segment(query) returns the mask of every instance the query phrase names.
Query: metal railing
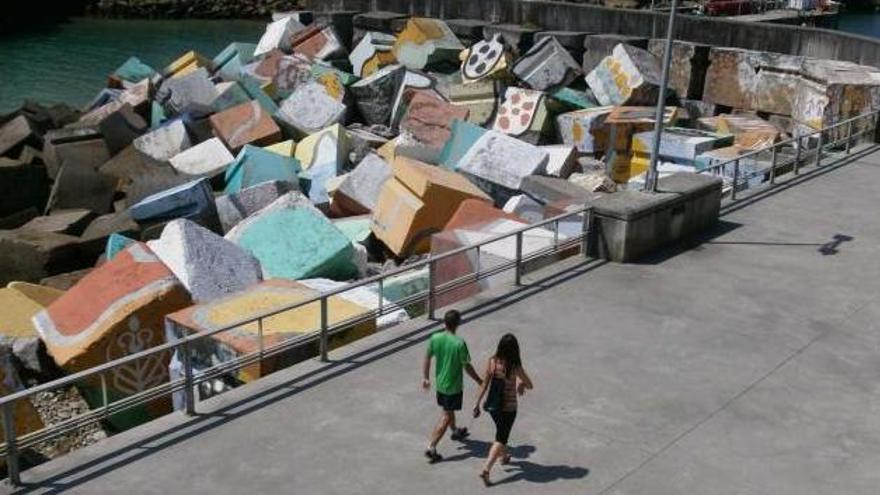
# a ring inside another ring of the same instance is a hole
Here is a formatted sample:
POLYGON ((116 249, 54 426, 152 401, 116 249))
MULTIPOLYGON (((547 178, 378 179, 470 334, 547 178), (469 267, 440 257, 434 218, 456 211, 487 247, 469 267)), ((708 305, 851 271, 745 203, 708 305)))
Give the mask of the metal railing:
MULTIPOLYGON (((592 217, 590 206, 580 206, 569 212, 495 236, 475 244, 459 247, 372 277, 366 278, 260 315, 241 319, 220 328, 185 335, 175 340, 33 387, 0 397, 0 407, 3 411, 3 427, 6 441, 0 445, 0 455, 6 458, 9 484, 20 485, 19 452, 24 448, 32 447, 136 407, 140 407, 178 392, 184 394, 184 412, 191 415, 195 413, 195 386, 256 363, 261 366, 264 359, 307 345, 318 343, 320 360, 327 362, 330 336, 414 304, 426 303, 428 317, 433 320, 437 297, 458 288, 513 269, 515 285, 520 285, 524 269, 529 263, 555 254, 570 253, 576 248, 586 256, 592 217), (85 382, 100 384, 102 406, 69 419, 20 436, 15 435, 15 403, 45 392, 70 387, 85 382), (140 360, 169 355, 174 352, 179 353, 183 368, 183 377, 174 379, 169 376, 168 381, 114 401, 109 398, 107 377, 118 368, 135 364, 140 360), (258 351, 237 356, 195 373, 193 365, 193 349, 196 344, 219 334, 255 323, 257 327, 258 351), (320 325, 314 331, 281 341, 264 347, 263 323, 265 319, 311 305, 320 304, 320 325), (328 312, 329 300, 350 291, 375 285, 377 297, 376 307, 331 325, 328 312), (384 298, 384 286, 389 279, 427 268, 427 289, 387 304, 384 298), (475 252, 475 271, 438 284, 436 268, 438 264, 455 256, 467 255, 469 251, 475 252), (511 240, 515 242, 513 258, 482 270, 481 254, 489 245, 511 240), (524 252, 524 239, 530 232, 542 230, 544 247, 524 252), (577 235, 559 234, 560 223, 570 224, 577 221, 577 235), (552 224, 552 241, 546 234, 552 224)), ((180 329, 178 324, 166 318, 166 324, 180 329)))
POLYGON ((768 176, 769 184, 774 185, 780 171, 789 168, 797 176, 803 163, 813 162, 816 167, 821 167, 822 156, 826 148, 835 148, 843 145, 845 154, 849 156, 854 142, 867 134, 872 135, 876 134, 880 110, 838 122, 823 129, 799 134, 789 139, 783 140, 712 165, 698 171, 698 173, 710 173, 725 177, 725 169, 732 168, 731 185, 724 190, 729 191, 731 201, 736 199, 739 191, 748 188, 748 182, 751 178, 768 176), (747 172, 741 172, 741 164, 748 159, 758 163, 760 157, 766 158, 767 153, 771 154, 769 167, 747 172), (793 151, 794 157, 780 159, 781 151, 787 149, 793 151), (815 147, 810 146, 810 139, 816 139, 815 147), (861 127, 854 133, 854 127, 861 127))

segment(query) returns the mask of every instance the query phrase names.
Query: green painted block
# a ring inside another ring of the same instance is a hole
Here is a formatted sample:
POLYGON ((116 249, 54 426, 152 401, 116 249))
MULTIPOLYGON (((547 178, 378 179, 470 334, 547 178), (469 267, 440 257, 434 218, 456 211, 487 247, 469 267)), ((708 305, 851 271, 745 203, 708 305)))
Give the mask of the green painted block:
POLYGON ((108 237, 105 250, 105 257, 108 261, 112 259, 120 252, 130 245, 136 242, 135 240, 117 233, 113 233, 108 237))
POLYGON ((456 119, 453 122, 451 136, 446 142, 439 156, 438 161, 439 165, 444 168, 450 170, 455 170, 458 163, 467 152, 487 130, 484 128, 466 121, 456 119))
POLYGON ((225 195, 236 193, 243 189, 266 181, 281 180, 296 183, 301 169, 300 163, 296 158, 283 156, 259 147, 246 144, 239 153, 234 162, 226 169, 225 178, 226 186, 224 190, 225 195))
POLYGON ((269 113, 273 115, 278 111, 278 106, 272 98, 262 90, 260 82, 248 76, 244 76, 238 81, 251 99, 256 101, 269 113))
POLYGON ((336 280, 347 280, 357 276, 357 268, 354 262, 354 248, 349 238, 318 211, 308 207, 278 209, 258 213, 238 226, 229 236, 231 240, 252 254, 260 261, 265 278, 303 279, 321 277, 336 280))
POLYGON ((371 217, 367 215, 360 216, 343 218, 334 220, 333 224, 349 238, 353 242, 365 242, 371 233, 371 217))
POLYGON ((212 108, 214 112, 220 112, 246 102, 252 101, 248 94, 238 82, 234 81, 218 85, 219 94, 212 102, 212 108))
POLYGON ((217 73, 227 80, 236 80, 240 78, 241 74, 241 68, 245 65, 251 62, 254 58, 254 52, 257 45, 250 43, 232 42, 213 59, 214 66, 217 68, 217 73))
POLYGON ((136 83, 146 79, 151 78, 158 73, 153 68, 146 64, 136 57, 131 57, 112 73, 121 79, 132 83, 136 83))
POLYGON ((600 105, 586 91, 580 91, 567 87, 562 87, 548 94, 549 96, 568 109, 573 110, 585 109, 598 107, 600 105))
POLYGON ((167 117, 162 105, 155 101, 151 102, 151 129, 157 129, 162 126, 165 121, 167 117))

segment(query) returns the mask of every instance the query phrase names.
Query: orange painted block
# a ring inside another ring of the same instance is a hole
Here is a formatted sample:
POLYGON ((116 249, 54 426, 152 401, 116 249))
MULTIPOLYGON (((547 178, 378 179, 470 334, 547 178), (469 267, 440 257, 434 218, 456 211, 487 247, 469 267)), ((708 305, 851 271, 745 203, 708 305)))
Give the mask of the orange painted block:
POLYGON ((490 198, 461 174, 399 156, 393 160, 394 177, 384 184, 373 213, 371 231, 397 256, 428 252, 430 245, 430 234, 439 231, 445 226, 461 203, 469 198, 491 202, 490 198))
MULTIPOLYGON (((245 319, 274 311, 315 297, 320 292, 299 282, 282 279, 271 279, 263 282, 245 291, 209 302, 193 306, 169 315, 169 320, 173 325, 172 331, 179 336, 199 332, 215 330, 245 319)), ((258 352, 260 348, 259 325, 255 322, 231 330, 217 333, 196 347, 194 359, 196 368, 228 360, 230 355, 237 356, 258 352)), ((287 340, 304 336, 320 329, 320 303, 314 303, 265 318, 262 322, 263 348, 269 348, 287 340)), ((258 363, 244 368, 234 376, 242 382, 248 382, 318 354, 316 345, 305 346, 262 360, 262 366, 258 363)), ((327 307, 328 324, 332 326, 366 313, 372 309, 357 303, 340 295, 329 298, 327 307)), ((376 331, 376 319, 370 319, 332 336, 329 341, 331 350, 376 331)))
MULTIPOLYGON (((84 370, 165 343, 164 324, 165 315, 191 305, 190 295, 169 269, 143 243, 135 243, 92 271, 64 294, 35 316, 33 322, 49 353, 60 367, 71 373, 84 370)), ((106 374, 107 387, 113 397, 128 396, 167 382, 170 353, 159 353, 126 365, 115 368, 106 374)), ((86 398, 94 405, 100 396, 100 383, 96 378, 83 386, 99 389, 97 394, 86 391, 86 398)), ((160 401, 147 407, 153 416, 169 410, 168 401, 160 401)))
POLYGON ((247 144, 262 146, 273 144, 281 139, 281 130, 271 117, 256 100, 240 104, 211 116, 210 121, 214 132, 224 143, 229 148, 235 152, 247 144))

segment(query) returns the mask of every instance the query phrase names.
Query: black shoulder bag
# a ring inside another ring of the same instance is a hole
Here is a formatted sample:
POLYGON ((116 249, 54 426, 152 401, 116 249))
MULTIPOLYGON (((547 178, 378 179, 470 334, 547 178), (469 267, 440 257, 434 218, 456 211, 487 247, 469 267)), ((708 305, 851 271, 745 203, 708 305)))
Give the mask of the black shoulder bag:
POLYGON ((483 409, 488 412, 500 411, 502 409, 505 384, 505 379, 496 377, 495 374, 497 363, 493 360, 493 370, 492 370, 489 389, 483 405, 483 409))

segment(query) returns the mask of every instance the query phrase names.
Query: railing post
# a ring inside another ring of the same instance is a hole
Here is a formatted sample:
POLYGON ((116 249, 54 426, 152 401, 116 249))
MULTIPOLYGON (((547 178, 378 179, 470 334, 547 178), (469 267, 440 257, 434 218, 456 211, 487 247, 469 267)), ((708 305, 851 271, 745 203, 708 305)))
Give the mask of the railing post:
POLYGON ((554 221, 554 250, 558 249, 559 237, 559 221, 558 219, 554 221))
POLYGON ((736 200, 737 187, 739 172, 739 166, 740 160, 736 159, 734 162, 733 179, 733 183, 731 193, 731 200, 736 200))
POLYGON ((108 392, 106 380, 106 374, 101 372, 100 379, 101 385, 103 406, 103 410, 105 418, 108 416, 108 392))
POLYGON ((428 318, 434 321, 435 317, 434 297, 435 289, 434 285, 435 281, 435 268, 433 259, 429 259, 428 268, 428 293, 426 302, 428 318))
POLYGON ((515 285, 520 287, 521 283, 521 272, 522 250, 522 231, 518 231, 516 235, 515 265, 515 285))
POLYGON ((480 279, 479 278, 481 271, 481 248, 479 244, 477 244, 475 248, 476 252, 476 263, 475 261, 476 269, 476 279, 480 279))
POLYGON ((14 411, 15 401, 4 403, 3 410, 3 426, 7 447, 6 459, 8 476, 8 484, 14 487, 21 485, 19 466, 19 461, 17 447, 17 440, 14 419, 14 411))
POLYGON ((774 142, 772 149, 772 158, 771 163, 770 176, 769 180, 771 185, 775 183, 777 162, 778 160, 778 153, 777 146, 774 142))
POLYGON ((185 414, 190 416, 195 415, 195 393, 193 375, 192 357, 189 347, 189 341, 185 339, 180 349, 184 367, 184 387, 185 409, 185 414))
POLYGON ((802 145, 802 138, 799 134, 796 138, 796 154, 794 162, 794 166, 793 171, 794 175, 799 175, 799 168, 801 159, 802 145))
POLYGON ((589 239, 590 233, 592 226, 592 209, 588 207, 583 213, 584 217, 582 227, 582 245, 581 247, 583 256, 586 258, 590 255, 588 253, 589 243, 589 239))
POLYGON ((852 121, 851 119, 848 123, 847 128, 847 136, 845 152, 848 156, 849 155, 851 151, 852 137, 852 121))
POLYGON ((816 153, 815 165, 818 169, 821 165, 822 150, 824 145, 823 141, 823 134, 824 134, 821 130, 819 133, 817 150, 816 153))
POLYGON ((263 372, 264 341, 263 319, 259 318, 257 321, 258 337, 258 355, 259 359, 258 364, 260 372, 260 376, 262 376, 263 372))
POLYGON ((322 296, 320 300, 320 318, 321 322, 320 339, 319 345, 320 349, 320 360, 323 362, 329 362, 328 355, 328 318, 327 297, 322 296))
POLYGON ((383 315, 384 303, 384 298, 383 294, 384 290, 384 278, 380 278, 378 281, 377 291, 378 289, 378 304, 377 304, 379 316, 383 315))

